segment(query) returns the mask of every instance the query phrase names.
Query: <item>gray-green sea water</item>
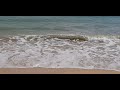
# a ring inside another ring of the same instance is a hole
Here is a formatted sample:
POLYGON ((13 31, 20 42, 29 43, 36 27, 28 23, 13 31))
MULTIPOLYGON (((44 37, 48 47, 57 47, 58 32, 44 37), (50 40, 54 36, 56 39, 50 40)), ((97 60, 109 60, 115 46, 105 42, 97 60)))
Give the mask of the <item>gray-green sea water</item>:
POLYGON ((75 68, 96 69, 116 70, 120 71, 120 16, 0 16, 0 68, 7 68, 5 67, 12 68, 18 68, 25 67, 23 68, 32 67, 56 68, 75 68))

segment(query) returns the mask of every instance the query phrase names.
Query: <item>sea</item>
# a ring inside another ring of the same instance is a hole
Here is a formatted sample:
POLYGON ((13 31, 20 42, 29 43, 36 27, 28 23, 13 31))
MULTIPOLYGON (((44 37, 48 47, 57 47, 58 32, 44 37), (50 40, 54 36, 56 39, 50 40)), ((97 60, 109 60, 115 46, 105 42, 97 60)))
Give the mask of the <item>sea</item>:
POLYGON ((73 68, 88 69, 92 69, 113 70, 120 71, 120 16, 0 16, 0 68, 38 68, 73 68))

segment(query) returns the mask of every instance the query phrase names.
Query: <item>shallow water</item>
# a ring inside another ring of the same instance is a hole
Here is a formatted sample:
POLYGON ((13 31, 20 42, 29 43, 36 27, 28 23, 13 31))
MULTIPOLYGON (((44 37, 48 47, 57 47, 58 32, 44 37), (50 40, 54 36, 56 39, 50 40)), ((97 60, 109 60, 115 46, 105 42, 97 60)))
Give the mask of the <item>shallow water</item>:
POLYGON ((71 16, 57 17, 58 16, 50 17, 45 16, 43 17, 29 17, 31 16, 27 17, 20 16, 20 17, 15 16, 13 17, 0 17, 0 67, 3 68, 9 67, 10 68, 16 67, 18 68, 25 67, 23 68, 31 67, 35 67, 56 68, 76 68, 97 69, 116 70, 120 71, 120 37, 119 35, 120 31, 119 26, 120 28, 120 17, 97 17, 93 16, 93 17, 74 16, 70 17, 71 16))

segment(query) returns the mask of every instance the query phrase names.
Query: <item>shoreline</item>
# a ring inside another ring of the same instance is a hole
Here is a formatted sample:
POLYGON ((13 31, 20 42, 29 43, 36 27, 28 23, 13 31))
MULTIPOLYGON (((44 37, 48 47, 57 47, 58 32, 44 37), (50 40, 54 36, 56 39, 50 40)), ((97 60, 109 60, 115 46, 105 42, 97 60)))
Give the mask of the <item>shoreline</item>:
POLYGON ((0 68, 0 74, 120 74, 120 72, 119 71, 109 70, 101 70, 87 69, 80 69, 74 68, 76 69, 70 68, 0 68))

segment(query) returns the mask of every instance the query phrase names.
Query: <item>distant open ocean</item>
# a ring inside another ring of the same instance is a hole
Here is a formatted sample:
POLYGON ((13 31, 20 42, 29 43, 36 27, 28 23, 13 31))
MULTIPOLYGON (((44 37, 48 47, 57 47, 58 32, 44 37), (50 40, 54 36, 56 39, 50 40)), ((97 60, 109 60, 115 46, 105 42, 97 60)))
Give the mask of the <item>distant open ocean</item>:
POLYGON ((34 67, 55 68, 71 68, 96 69, 115 70, 120 71, 120 16, 0 16, 0 68, 25 68, 34 67))

